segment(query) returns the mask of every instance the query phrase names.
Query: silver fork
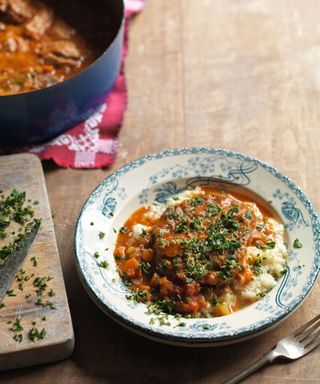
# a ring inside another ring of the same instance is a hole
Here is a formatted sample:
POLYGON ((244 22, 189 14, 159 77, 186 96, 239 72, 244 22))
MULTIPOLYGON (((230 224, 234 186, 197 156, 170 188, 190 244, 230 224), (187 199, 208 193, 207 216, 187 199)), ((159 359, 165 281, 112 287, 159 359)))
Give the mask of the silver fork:
POLYGON ((240 373, 223 383, 226 384, 234 384, 239 382, 263 366, 271 363, 278 358, 285 358, 291 360, 297 359, 305 355, 310 352, 320 344, 320 315, 318 315, 290 335, 280 340, 274 348, 240 373))

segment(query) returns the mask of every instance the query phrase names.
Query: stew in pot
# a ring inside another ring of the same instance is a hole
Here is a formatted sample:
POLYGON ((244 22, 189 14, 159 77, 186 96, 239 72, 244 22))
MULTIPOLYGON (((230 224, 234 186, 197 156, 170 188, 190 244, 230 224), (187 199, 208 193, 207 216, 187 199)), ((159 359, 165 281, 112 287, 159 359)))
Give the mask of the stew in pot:
POLYGON ((0 0, 0 95, 8 95, 22 93, 48 87, 64 80, 78 73, 94 61, 101 54, 101 49, 94 46, 92 36, 84 30, 83 24, 90 19, 85 8, 77 7, 79 2, 69 1, 62 6, 60 2, 50 1, 26 0, 0 0), (76 8, 78 14, 65 19, 62 12, 57 11, 56 3, 62 8, 71 7, 71 14, 76 8), (73 21, 71 25, 69 20, 73 21))

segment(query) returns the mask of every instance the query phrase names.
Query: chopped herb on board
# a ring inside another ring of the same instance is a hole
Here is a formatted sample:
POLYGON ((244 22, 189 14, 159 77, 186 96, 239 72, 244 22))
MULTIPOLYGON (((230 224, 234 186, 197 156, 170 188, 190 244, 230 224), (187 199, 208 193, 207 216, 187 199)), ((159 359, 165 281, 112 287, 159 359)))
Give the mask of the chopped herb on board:
POLYGON ((54 278, 50 276, 44 276, 42 277, 36 277, 34 281, 33 280, 33 285, 36 289, 35 293, 36 291, 37 296, 42 296, 43 292, 46 290, 48 282, 54 278))
POLYGON ((23 339, 23 338, 22 334, 15 334, 13 337, 13 339, 17 342, 21 343, 23 339))
POLYGON ((298 249, 302 248, 303 245, 302 244, 300 240, 296 238, 294 241, 293 246, 294 248, 298 249))
POLYGON ((36 341, 44 339, 46 337, 47 333, 44 327, 40 332, 38 328, 32 327, 28 334, 29 338, 32 342, 36 342, 36 341))
POLYGON ((55 310, 56 308, 56 304, 50 301, 45 301, 47 302, 41 301, 43 300, 39 297, 35 302, 35 306, 36 305, 44 307, 50 307, 48 308, 53 309, 55 310))
POLYGON ((9 329, 11 331, 15 332, 19 332, 23 330, 23 328, 21 324, 21 318, 16 318, 15 321, 14 321, 9 329))
POLYGON ((5 239, 8 235, 8 230, 12 236, 16 235, 14 239, 10 243, 3 245, 0 249, 0 266, 4 264, 6 260, 13 252, 21 247, 27 236, 33 229, 34 225, 40 225, 41 220, 32 218, 34 217, 34 208, 29 205, 26 205, 26 193, 17 191, 16 189, 13 189, 10 194, 6 196, 1 191, 0 198, 0 238, 5 239), (19 225, 19 230, 9 230, 11 223, 15 223, 15 225, 19 225))
POLYGON ((35 256, 34 256, 32 257, 31 257, 30 261, 31 261, 33 266, 36 267, 37 265, 37 260, 35 256))

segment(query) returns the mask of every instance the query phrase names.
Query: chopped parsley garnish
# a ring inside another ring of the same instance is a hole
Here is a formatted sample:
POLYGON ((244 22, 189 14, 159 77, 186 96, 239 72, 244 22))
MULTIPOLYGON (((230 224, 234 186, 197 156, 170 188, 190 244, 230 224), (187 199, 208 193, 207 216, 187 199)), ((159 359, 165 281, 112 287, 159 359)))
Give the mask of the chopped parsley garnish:
POLYGON ((229 229, 231 231, 237 230, 240 226, 240 225, 237 221, 233 220, 234 215, 238 212, 238 208, 239 207, 235 206, 231 208, 226 215, 222 214, 221 216, 221 220, 225 228, 229 229))
POLYGON ((232 271, 239 268, 239 264, 234 260, 236 259, 228 259, 225 264, 220 267, 220 271, 219 274, 222 279, 228 281, 232 276, 232 271))
POLYGON ((300 240, 296 238, 293 243, 293 247, 297 249, 303 248, 301 247, 303 246, 300 240))
POLYGON ((103 260, 105 261, 102 261, 99 263, 98 264, 99 267, 106 269, 109 267, 109 263, 108 265, 107 261, 103 260))
POLYGON ((123 234, 127 232, 128 230, 129 229, 125 226, 122 226, 119 231, 119 233, 123 234))
POLYGON ((37 265, 37 260, 35 256, 34 256, 33 257, 32 256, 30 260, 35 268, 37 265))
POLYGON ((184 217, 181 222, 177 225, 175 229, 175 233, 184 233, 186 231, 188 220, 186 217, 184 217))
POLYGON ((46 290, 48 282, 54 278, 50 276, 44 276, 42 277, 36 277, 33 282, 33 285, 36 289, 35 293, 36 291, 37 296, 42 296, 43 292, 46 290))
POLYGON ((16 318, 15 321, 14 321, 9 329, 11 331, 15 332, 19 332, 23 330, 23 326, 21 324, 21 318, 16 318))
POLYGON ((99 235, 99 239, 101 240, 105 237, 105 233, 100 231, 98 237, 99 235))
POLYGON ((187 277, 192 278, 193 278, 197 281, 201 279, 207 272, 207 270, 203 264, 195 262, 195 260, 191 258, 189 258, 186 263, 186 273, 187 277))
POLYGON ((270 241, 266 242, 264 245, 260 245, 256 247, 262 250, 270 249, 274 249, 276 244, 275 241, 270 241))
POLYGON ((0 266, 4 264, 6 259, 16 250, 20 249, 27 239, 27 235, 32 231, 34 225, 40 225, 41 221, 38 219, 34 219, 34 208, 28 205, 25 205, 26 201, 26 193, 18 191, 14 188, 8 196, 6 196, 1 193, 0 198, 0 238, 4 239, 8 236, 7 229, 12 236, 16 235, 14 239, 9 243, 0 248, 0 266), (12 222, 19 225, 19 229, 17 230, 10 231, 9 227, 12 222))
POLYGON ((217 216, 220 211, 221 213, 221 208, 217 205, 213 203, 208 203, 207 206, 207 208, 205 216, 208 217, 212 217, 217 216))
POLYGON ((158 266, 160 271, 163 272, 165 272, 168 268, 170 262, 168 262, 170 261, 166 259, 162 259, 159 264, 158 266))
POLYGON ((148 262, 141 261, 139 265, 139 269, 143 271, 147 274, 150 273, 151 267, 152 267, 150 263, 148 262))
POLYGON ((146 296, 148 293, 148 291, 144 290, 137 290, 130 294, 126 295, 126 297, 129 301, 130 300, 140 303, 138 302, 145 302, 146 300, 146 296))
POLYGON ((13 337, 13 339, 17 342, 21 343, 23 339, 23 338, 22 334, 15 334, 13 337))
POLYGON ((196 206, 198 206, 202 204, 204 200, 204 198, 202 197, 195 197, 190 199, 190 204, 195 207, 196 206))
POLYGON ((202 220, 202 219, 198 217, 194 217, 192 221, 190 223, 190 228, 195 231, 197 231, 201 228, 202 220))
POLYGON ((252 270, 255 276, 259 276, 262 272, 262 265, 260 260, 256 260, 252 266, 251 265, 251 270, 252 270))
POLYGON ((39 296, 35 302, 35 306, 36 305, 44 307, 49 307, 51 309, 55 310, 56 308, 56 304, 50 301, 45 301, 47 302, 42 301, 42 300, 39 296))
POLYGON ((267 249, 274 249, 276 244, 275 241, 268 241, 265 245, 267 249))
POLYGON ((258 223, 257 225, 256 223, 256 228, 259 232, 260 231, 263 229, 263 224, 262 223, 258 223))
POLYGON ((140 237, 146 237, 147 235, 147 233, 145 229, 143 227, 141 231, 140 237))
POLYGON ((174 207, 171 207, 167 208, 167 209, 165 214, 168 219, 174 219, 176 216, 176 212, 174 207))
POLYGON ((40 330, 34 327, 29 331, 28 335, 29 339, 33 342, 44 339, 46 337, 47 333, 44 327, 40 332, 40 330))

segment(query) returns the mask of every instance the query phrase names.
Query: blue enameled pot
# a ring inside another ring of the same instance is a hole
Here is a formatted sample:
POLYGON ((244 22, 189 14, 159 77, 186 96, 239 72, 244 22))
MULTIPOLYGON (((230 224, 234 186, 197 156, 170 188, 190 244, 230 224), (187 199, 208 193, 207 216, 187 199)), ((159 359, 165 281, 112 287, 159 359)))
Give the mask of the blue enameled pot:
POLYGON ((43 142, 65 131, 90 116, 103 101, 114 83, 120 70, 121 62, 124 22, 124 7, 123 0, 113 0, 108 2, 109 9, 112 13, 113 22, 117 27, 117 31, 113 40, 108 46, 102 55, 89 66, 73 77, 51 87, 27 93, 7 96, 0 96, 0 148, 14 147, 43 142))

